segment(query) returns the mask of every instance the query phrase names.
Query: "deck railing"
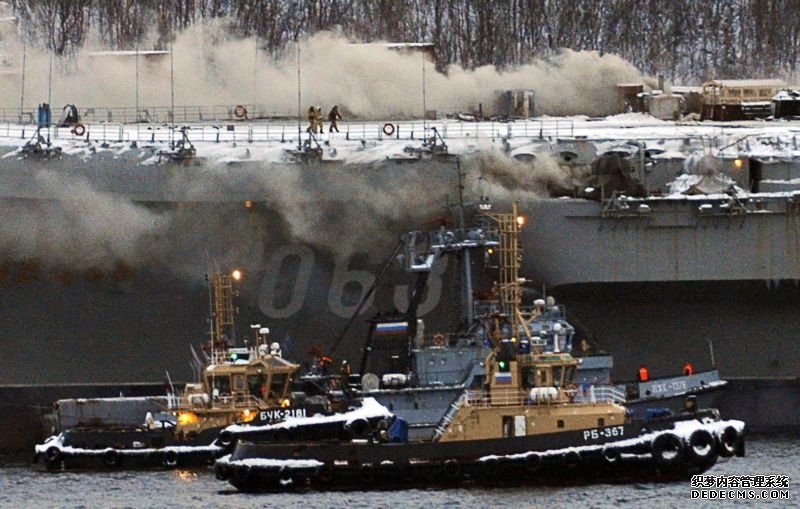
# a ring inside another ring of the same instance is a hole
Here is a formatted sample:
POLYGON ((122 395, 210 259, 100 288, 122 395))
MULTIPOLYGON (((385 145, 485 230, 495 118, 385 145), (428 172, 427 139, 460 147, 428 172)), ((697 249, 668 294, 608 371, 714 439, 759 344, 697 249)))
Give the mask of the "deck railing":
MULTIPOLYGON (((70 126, 42 128, 38 133, 45 139, 111 143, 122 142, 142 144, 173 144, 181 140, 183 129, 191 142, 242 143, 282 142, 296 145, 299 137, 301 143, 308 140, 307 124, 303 123, 298 127, 297 123, 274 121, 255 122, 243 121, 217 121, 190 124, 184 122, 176 124, 95 122, 88 120, 82 123, 83 129, 77 131, 70 126)), ((534 138, 567 137, 573 134, 572 120, 529 120, 503 123, 499 122, 462 122, 451 120, 427 121, 417 120, 393 122, 344 122, 339 125, 340 132, 317 135, 317 141, 354 140, 377 141, 390 139, 424 141, 438 135, 444 140, 459 139, 499 139, 515 137, 534 138), (387 123, 392 125, 391 135, 386 134, 390 129, 383 129, 387 123)), ((11 139, 28 140, 33 138, 37 131, 36 125, 7 121, 0 124, 0 137, 11 139)))

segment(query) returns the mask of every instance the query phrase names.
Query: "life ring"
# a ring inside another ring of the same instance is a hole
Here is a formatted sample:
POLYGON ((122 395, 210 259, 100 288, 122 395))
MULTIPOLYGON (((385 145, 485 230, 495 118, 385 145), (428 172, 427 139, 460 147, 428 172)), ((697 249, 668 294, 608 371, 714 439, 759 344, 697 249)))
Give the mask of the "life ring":
POLYGON ((56 463, 61 459, 61 449, 55 446, 51 446, 45 451, 44 456, 46 462, 51 464, 56 463))
POLYGON ((440 333, 438 333, 434 335, 433 340, 434 345, 438 347, 442 347, 446 345, 445 344, 446 339, 444 335, 440 333))
POLYGON ((216 463, 214 467, 215 478, 218 480, 223 481, 227 480, 228 474, 226 465, 220 463, 216 463))
POLYGON ((162 460, 162 463, 164 467, 172 468, 176 467, 178 463, 178 453, 174 450, 169 450, 164 453, 162 460))
POLYGON ((86 131, 85 126, 79 123, 74 125, 71 131, 77 136, 82 136, 86 131))
POLYGON ((738 431, 732 426, 728 426, 719 434, 718 449, 719 455, 723 457, 731 457, 735 454, 739 437, 738 436, 738 431))
POLYGON ((239 119, 246 118, 247 112, 246 108, 242 105, 237 105, 234 109, 234 116, 239 119))
POLYGON ((452 481, 459 480, 462 475, 462 469, 461 465, 458 461, 451 459, 445 461, 442 468, 442 472, 447 479, 452 481))
POLYGON ((525 466, 528 472, 533 473, 539 470, 542 462, 542 459, 540 455, 536 453, 533 453, 528 455, 525 459, 525 466))
POLYGON ((113 449, 111 449, 106 451, 103 455, 103 461, 107 466, 112 467, 119 466, 121 459, 120 455, 118 451, 113 449))
POLYGON ((713 463, 716 459, 718 454, 715 440, 711 433, 704 429, 698 429, 691 434, 688 442, 687 453, 695 463, 704 464, 708 464, 713 463))
POLYGON ((671 467, 677 465, 682 461, 684 452, 683 443, 679 437, 671 433, 664 433, 656 437, 653 441, 651 447, 651 451, 656 463, 663 467, 671 467))
POLYGON ((391 136, 394 134, 395 130, 395 126, 391 123, 386 123, 384 124, 382 129, 383 133, 387 136, 391 136))

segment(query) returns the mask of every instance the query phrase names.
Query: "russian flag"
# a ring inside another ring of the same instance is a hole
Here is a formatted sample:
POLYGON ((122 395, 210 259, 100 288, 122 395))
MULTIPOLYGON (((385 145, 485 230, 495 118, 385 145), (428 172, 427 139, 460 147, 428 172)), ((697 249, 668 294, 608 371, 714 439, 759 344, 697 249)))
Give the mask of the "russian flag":
POLYGON ((393 322, 381 323, 377 324, 375 330, 376 334, 381 335, 395 335, 406 334, 408 330, 408 323, 404 321, 405 322, 393 322))
POLYGON ((510 384, 512 381, 512 374, 509 372, 495 372, 495 383, 500 384, 510 384))

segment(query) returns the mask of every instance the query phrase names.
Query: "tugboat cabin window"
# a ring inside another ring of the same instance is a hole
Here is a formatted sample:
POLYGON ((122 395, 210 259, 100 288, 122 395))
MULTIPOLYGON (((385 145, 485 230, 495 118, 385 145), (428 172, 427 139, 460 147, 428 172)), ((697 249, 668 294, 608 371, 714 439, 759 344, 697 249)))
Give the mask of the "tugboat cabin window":
POLYGON ((228 376, 216 376, 214 377, 210 377, 212 382, 210 385, 213 387, 213 391, 215 396, 224 397, 229 396, 231 392, 231 388, 230 379, 228 376))
POLYGON ((555 366, 552 368, 553 372, 553 386, 558 387, 562 386, 563 382, 562 377, 563 372, 562 370, 563 366, 555 366))
POLYGON ((522 384, 523 388, 529 389, 535 387, 536 385, 535 370, 531 367, 524 367, 521 371, 521 376, 522 384))
POLYGON ((268 378, 266 375, 258 374, 248 375, 247 380, 248 390, 251 395, 263 399, 267 399, 268 389, 268 378))
POLYGON ((560 419, 558 419, 556 425, 557 423, 557 428, 564 428, 565 422, 564 424, 564 420, 560 419))
POLYGON ((234 375, 233 379, 234 385, 234 391, 239 392, 244 392, 245 390, 245 380, 244 375, 234 375))
POLYGON ((287 373, 280 373, 278 374, 273 374, 271 379, 270 390, 271 392, 270 397, 278 397, 283 395, 284 391, 284 387, 286 383, 287 379, 287 373))

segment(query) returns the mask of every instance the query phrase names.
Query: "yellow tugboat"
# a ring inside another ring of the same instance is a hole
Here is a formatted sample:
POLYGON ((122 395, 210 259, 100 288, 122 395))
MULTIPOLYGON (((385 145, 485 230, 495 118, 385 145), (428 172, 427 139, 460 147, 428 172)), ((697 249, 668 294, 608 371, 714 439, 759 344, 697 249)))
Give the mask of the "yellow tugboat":
POLYGON ((81 468, 139 468, 211 465, 221 450, 214 442, 221 429, 235 422, 248 422, 257 417, 268 422, 280 421, 288 416, 304 416, 309 406, 295 408, 291 406, 290 394, 299 366, 282 358, 279 343, 270 343, 268 328, 254 327, 254 337, 242 347, 231 347, 234 327, 234 283, 240 276, 237 270, 229 274, 217 271, 208 277, 211 306, 211 336, 204 350, 205 360, 198 383, 187 383, 183 391, 173 391, 158 400, 164 404, 160 411, 140 413, 142 398, 114 398, 91 400, 64 400, 56 403, 57 415, 65 422, 70 415, 73 422, 65 429, 36 446, 35 461, 50 470, 81 468), (118 418, 119 413, 127 414, 133 424, 126 424, 118 418))
MULTIPOLYGON (((315 418, 299 418, 254 430, 242 425, 232 427, 239 433, 232 453, 217 460, 214 474, 242 491, 275 491, 291 489, 363 489, 457 485, 463 483, 512 485, 608 482, 666 481, 687 478, 711 468, 720 456, 744 455, 744 422, 720 419, 717 410, 701 410, 690 405, 680 414, 645 420, 630 420, 625 407, 612 401, 576 401, 575 375, 578 362, 557 344, 547 345, 518 339, 534 337, 528 329, 538 311, 524 312, 520 308, 521 293, 518 269, 521 258, 517 235, 521 226, 515 208, 511 214, 491 214, 498 227, 500 274, 498 284, 499 304, 495 312, 481 315, 481 330, 492 348, 484 363, 483 384, 477 389, 467 389, 442 418, 432 438, 410 438, 408 424, 402 417, 391 416, 386 424, 352 439, 326 440, 311 438, 318 423, 315 418), (269 438, 276 429, 292 428, 289 440, 277 441, 269 438)), ((476 232, 454 233, 454 240, 476 238, 476 232)), ((358 416, 343 413, 340 420, 346 423, 358 422, 358 416)))

